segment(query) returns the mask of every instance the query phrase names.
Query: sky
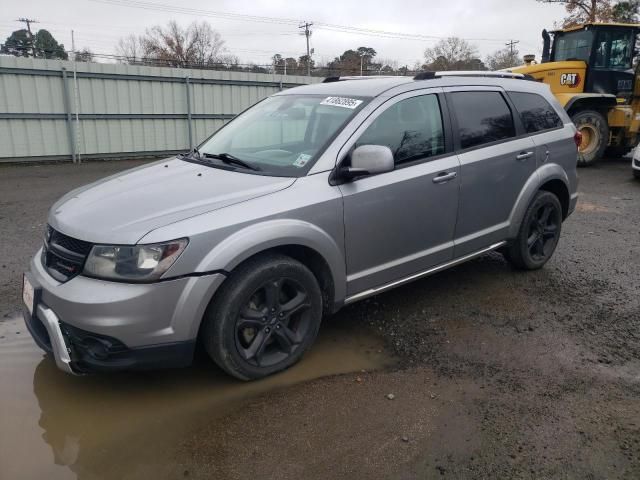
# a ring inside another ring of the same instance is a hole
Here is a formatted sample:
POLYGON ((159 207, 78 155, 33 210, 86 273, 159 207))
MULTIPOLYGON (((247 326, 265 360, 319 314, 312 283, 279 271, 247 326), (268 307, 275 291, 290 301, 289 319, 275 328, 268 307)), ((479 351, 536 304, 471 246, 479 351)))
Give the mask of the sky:
POLYGON ((18 2, 0 1, 0 42, 23 25, 14 20, 23 17, 39 20, 32 28, 46 28, 66 49, 71 50, 71 29, 75 32, 76 49, 88 48, 97 53, 114 54, 118 39, 131 33, 140 34, 148 27, 174 20, 186 26, 195 20, 209 22, 224 38, 228 52, 239 57, 242 63, 269 64, 274 53, 295 57, 306 54, 305 36, 299 34, 297 22, 313 22, 311 41, 315 62, 328 62, 346 50, 365 46, 374 48, 378 53, 377 60, 391 59, 410 67, 422 60, 425 48, 432 46, 442 37, 453 36, 463 37, 476 45, 482 58, 505 45, 510 40, 519 40, 516 46, 521 54, 534 53, 539 60, 542 43, 540 33, 543 28, 550 28, 564 16, 564 6, 539 3, 534 0, 373 0, 363 1, 341 0, 188 0, 135 0, 142 8, 133 8, 128 0, 22 0, 18 2), (422 38, 398 38, 382 35, 379 31, 418 35, 422 38), (342 26, 364 29, 370 32, 343 31, 342 26), (167 11, 167 4, 174 11, 167 11))

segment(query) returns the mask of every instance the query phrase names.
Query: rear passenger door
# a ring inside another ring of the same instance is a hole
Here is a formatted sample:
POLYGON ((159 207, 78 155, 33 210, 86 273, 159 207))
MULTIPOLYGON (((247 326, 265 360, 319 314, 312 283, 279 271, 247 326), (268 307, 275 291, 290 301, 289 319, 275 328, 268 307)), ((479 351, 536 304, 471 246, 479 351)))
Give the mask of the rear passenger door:
POLYGON ((508 233, 510 212, 526 182, 536 169, 535 144, 525 132, 518 116, 504 91, 498 88, 476 87, 447 88, 447 101, 452 114, 454 141, 459 157, 461 171, 460 202, 454 242, 454 256, 458 257, 475 252, 505 239, 508 233))

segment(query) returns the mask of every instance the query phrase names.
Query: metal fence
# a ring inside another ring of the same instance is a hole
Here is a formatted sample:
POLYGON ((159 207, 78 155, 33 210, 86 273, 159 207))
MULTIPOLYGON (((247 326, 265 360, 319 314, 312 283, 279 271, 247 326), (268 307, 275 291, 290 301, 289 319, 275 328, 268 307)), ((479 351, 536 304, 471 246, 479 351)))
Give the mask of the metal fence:
POLYGON ((44 160, 67 160, 81 158, 121 158, 170 154, 186 150, 199 143, 236 114, 265 97, 282 89, 320 81, 318 78, 219 71, 164 68, 128 65, 81 63, 0 56, 0 162, 44 160))

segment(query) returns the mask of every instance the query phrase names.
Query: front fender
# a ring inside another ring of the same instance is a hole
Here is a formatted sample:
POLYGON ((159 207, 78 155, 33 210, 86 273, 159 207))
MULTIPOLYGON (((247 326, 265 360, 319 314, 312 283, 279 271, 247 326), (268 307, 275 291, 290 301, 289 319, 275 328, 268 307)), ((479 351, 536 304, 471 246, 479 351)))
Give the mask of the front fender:
POLYGON ((331 272, 334 288, 334 301, 342 302, 346 295, 346 279, 345 262, 340 248, 334 239, 323 230, 315 225, 301 220, 287 219, 274 219, 249 226, 231 235, 217 245, 206 255, 198 266, 197 271, 202 272, 207 272, 219 270, 231 271, 244 261, 256 254, 272 248, 288 245, 294 245, 308 247, 321 255, 326 262, 331 272))
POLYGON ((520 193, 511 212, 509 219, 509 227, 508 238, 511 239, 516 237, 525 213, 533 198, 540 188, 544 184, 551 180, 562 180, 570 193, 570 183, 567 175, 565 171, 560 165, 554 163, 550 163, 542 166, 535 171, 528 179, 520 193))

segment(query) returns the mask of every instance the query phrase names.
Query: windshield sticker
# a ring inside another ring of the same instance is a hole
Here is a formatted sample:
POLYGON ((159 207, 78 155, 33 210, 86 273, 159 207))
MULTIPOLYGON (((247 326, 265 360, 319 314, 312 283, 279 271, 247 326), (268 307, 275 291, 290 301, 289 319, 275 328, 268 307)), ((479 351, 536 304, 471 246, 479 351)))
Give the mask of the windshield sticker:
POLYGON ((309 160, 311 159, 312 155, 306 154, 302 153, 304 154, 300 154, 293 164, 294 166, 299 168, 304 167, 309 160))
POLYGON ((341 107, 350 109, 354 109, 358 107, 364 101, 356 99, 343 97, 328 97, 320 102, 320 105, 327 105, 341 107))

